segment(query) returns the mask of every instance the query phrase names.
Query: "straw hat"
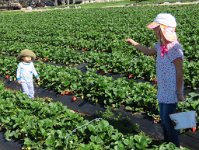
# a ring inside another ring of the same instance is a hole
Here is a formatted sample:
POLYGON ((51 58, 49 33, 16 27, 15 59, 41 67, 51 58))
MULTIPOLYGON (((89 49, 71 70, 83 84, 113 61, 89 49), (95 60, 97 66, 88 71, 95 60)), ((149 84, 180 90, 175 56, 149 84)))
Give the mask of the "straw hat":
POLYGON ((32 50, 26 49, 25 49, 21 51, 17 58, 19 60, 21 60, 21 58, 27 56, 32 57, 33 60, 36 59, 36 55, 35 54, 32 50))

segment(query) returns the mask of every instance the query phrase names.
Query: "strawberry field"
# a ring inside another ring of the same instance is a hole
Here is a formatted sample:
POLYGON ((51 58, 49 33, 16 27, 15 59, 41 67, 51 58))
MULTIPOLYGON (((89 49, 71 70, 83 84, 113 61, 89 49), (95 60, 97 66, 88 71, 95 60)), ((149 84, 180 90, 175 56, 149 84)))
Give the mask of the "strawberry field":
MULTIPOLYGON (((57 94, 68 95, 72 95, 95 104, 99 104, 103 107, 110 107, 117 108, 121 106, 127 111, 136 112, 144 112, 150 116, 158 115, 158 111, 156 95, 157 90, 155 72, 155 58, 144 56, 125 42, 126 38, 130 37, 147 46, 153 46, 156 40, 153 34, 150 30, 146 29, 146 25, 160 12, 169 12, 176 16, 178 24, 177 31, 179 39, 183 46, 185 57, 184 66, 185 88, 187 99, 185 106, 185 110, 195 110, 199 113, 199 35, 199 21, 195 16, 199 11, 198 5, 185 5, 187 6, 154 7, 150 6, 124 8, 63 10, 40 12, 24 13, 20 12, 4 13, 0 12, 0 75, 13 81, 16 80, 15 74, 18 63, 16 57, 22 49, 28 48, 34 51, 37 55, 37 59, 35 65, 41 79, 40 87, 55 91, 57 94)), ((6 139, 13 138, 23 140, 24 148, 41 149, 140 149, 146 149, 144 148, 158 149, 165 146, 174 149, 173 145, 162 145, 154 146, 151 139, 141 134, 129 136, 121 134, 105 120, 98 120, 79 130, 76 130, 74 135, 74 129, 89 123, 89 121, 83 119, 80 115, 72 113, 59 103, 47 102, 43 99, 32 101, 20 93, 15 93, 5 90, 2 84, 1 89, 0 122, 1 130, 5 132, 6 139)), ((179 110, 183 109, 184 105, 179 104, 179 110)))

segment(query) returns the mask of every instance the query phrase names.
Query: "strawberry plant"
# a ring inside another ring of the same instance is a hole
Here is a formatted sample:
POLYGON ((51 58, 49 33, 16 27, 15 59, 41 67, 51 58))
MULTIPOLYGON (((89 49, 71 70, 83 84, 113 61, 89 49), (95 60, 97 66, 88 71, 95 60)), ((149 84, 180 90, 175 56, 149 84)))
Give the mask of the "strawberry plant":
POLYGON ((156 145, 151 145, 152 139, 148 137, 142 133, 133 135, 124 135, 117 130, 112 127, 107 121, 102 119, 98 119, 91 121, 84 120, 80 115, 73 113, 65 107, 60 103, 56 102, 46 102, 40 98, 35 100, 29 99, 27 95, 17 92, 15 94, 11 91, 7 90, 0 90, 0 99, 1 97, 0 106, 0 118, 1 130, 4 129, 5 133, 5 137, 8 141, 12 139, 21 140, 23 144, 23 149, 77 149, 90 148, 115 149, 125 149, 129 150, 133 148, 140 150, 148 148, 157 147, 156 145))

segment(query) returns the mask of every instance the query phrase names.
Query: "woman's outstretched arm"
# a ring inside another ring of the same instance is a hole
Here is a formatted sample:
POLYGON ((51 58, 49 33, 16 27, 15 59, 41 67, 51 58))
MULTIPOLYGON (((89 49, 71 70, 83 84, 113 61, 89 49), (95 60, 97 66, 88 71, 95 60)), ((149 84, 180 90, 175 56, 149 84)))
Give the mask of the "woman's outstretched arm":
POLYGON ((126 42, 133 46, 137 49, 142 52, 146 55, 151 55, 149 56, 156 55, 157 52, 156 51, 154 48, 148 48, 144 46, 141 45, 132 39, 128 38, 127 40, 126 38, 126 42))

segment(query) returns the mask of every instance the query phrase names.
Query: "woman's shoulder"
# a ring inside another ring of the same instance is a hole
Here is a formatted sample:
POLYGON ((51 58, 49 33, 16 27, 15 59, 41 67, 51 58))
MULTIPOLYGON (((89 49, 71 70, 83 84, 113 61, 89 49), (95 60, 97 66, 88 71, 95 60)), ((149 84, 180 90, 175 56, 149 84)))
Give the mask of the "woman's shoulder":
POLYGON ((183 55, 183 49, 181 45, 178 41, 173 41, 175 42, 169 43, 171 44, 167 46, 170 46, 168 47, 169 51, 168 54, 170 58, 172 61, 177 58, 182 57, 183 57, 184 53, 183 55))
POLYGON ((174 41, 168 44, 169 49, 172 49, 170 50, 174 49, 178 49, 183 50, 182 46, 179 41, 174 41))

